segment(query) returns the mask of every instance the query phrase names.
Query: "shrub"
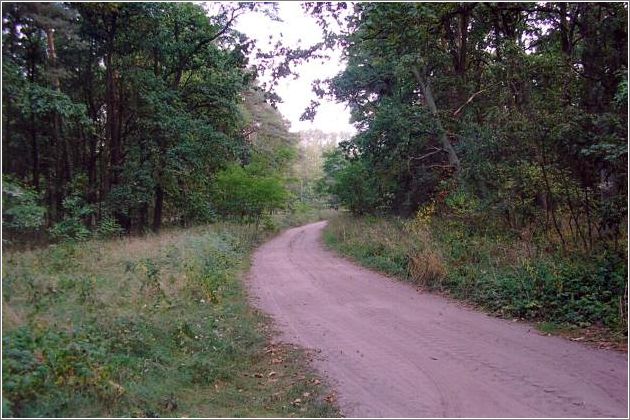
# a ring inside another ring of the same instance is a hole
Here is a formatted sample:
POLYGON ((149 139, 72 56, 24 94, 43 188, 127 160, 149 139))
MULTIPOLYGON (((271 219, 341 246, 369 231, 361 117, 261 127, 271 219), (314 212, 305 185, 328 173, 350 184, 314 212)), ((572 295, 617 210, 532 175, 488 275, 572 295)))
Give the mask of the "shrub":
POLYGON ((51 330, 44 331, 27 327, 21 327, 3 336, 3 396, 14 413, 25 417, 48 416, 58 416, 66 403, 80 393, 89 392, 101 399, 108 399, 112 390, 108 372, 104 367, 106 352, 97 336, 88 330, 79 329, 69 333, 51 330), (37 399, 40 404, 33 404, 37 399))
POLYGON ((331 193, 337 197, 342 205, 346 206, 354 213, 360 215, 366 214, 371 212, 380 206, 380 198, 376 188, 365 164, 361 161, 351 161, 344 167, 335 174, 335 183, 331 188, 331 193))
POLYGON ((251 166, 244 168, 238 165, 232 165, 217 175, 214 197, 217 209, 225 216, 237 216, 243 219, 259 221, 262 215, 287 206, 289 195, 280 178, 272 175, 264 176, 256 173, 257 169, 251 166))
POLYGON ((431 288, 435 288, 446 275, 446 270, 442 261, 442 257, 438 252, 432 251, 428 251, 410 255, 409 268, 409 274, 412 280, 418 285, 431 288))
POLYGON ((3 175, 2 182, 2 191, 3 205, 2 222, 3 228, 12 231, 21 232, 39 229, 44 224, 45 212, 45 207, 38 205, 38 196, 35 190, 31 189, 9 176, 3 175))
POLYGON ((49 230, 53 238, 65 241, 83 241, 89 238, 91 234, 83 220, 93 213, 93 209, 85 202, 83 198, 78 195, 72 195, 64 199, 63 204, 63 208, 66 213, 66 217, 61 221, 56 224, 49 230))
POLYGON ((99 238, 105 239, 120 236, 124 233, 124 229, 120 225, 112 216, 106 216, 102 218, 96 229, 96 233, 99 238))
POLYGON ((602 249, 594 250, 590 255, 566 254, 552 250, 531 250, 532 244, 523 245, 521 239, 512 235, 473 228, 461 218, 450 219, 433 217, 432 204, 418 210, 415 218, 401 223, 395 219, 368 217, 337 217, 330 221, 325 233, 326 243, 366 265, 411 281, 426 288, 448 292, 454 297, 472 302, 497 315, 578 326, 603 325, 614 331, 627 333, 627 263, 623 255, 602 249))

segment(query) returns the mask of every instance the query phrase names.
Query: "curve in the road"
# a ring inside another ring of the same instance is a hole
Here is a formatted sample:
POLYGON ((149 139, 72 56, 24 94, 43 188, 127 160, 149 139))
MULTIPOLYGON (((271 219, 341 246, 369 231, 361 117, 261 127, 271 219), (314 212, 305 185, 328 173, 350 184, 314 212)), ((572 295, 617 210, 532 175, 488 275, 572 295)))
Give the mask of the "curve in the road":
POLYGON ((282 340, 322 351, 315 365, 329 378, 337 392, 342 412, 349 417, 627 417, 628 380, 626 355, 615 351, 599 350, 556 337, 542 336, 526 325, 490 317, 430 294, 417 292, 413 287, 357 266, 323 248, 320 238, 325 221, 289 230, 260 247, 255 254, 249 280, 250 289, 255 304, 273 317, 282 333, 282 340))

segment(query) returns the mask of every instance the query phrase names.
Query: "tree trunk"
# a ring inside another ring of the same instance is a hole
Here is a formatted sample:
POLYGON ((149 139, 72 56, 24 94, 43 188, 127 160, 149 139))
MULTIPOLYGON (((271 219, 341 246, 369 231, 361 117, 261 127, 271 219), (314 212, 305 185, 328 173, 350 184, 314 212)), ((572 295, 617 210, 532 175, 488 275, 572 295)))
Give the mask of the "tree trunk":
POLYGON ((442 126, 435 100, 429 82, 422 77, 419 70, 414 67, 412 71, 422 90, 423 95, 430 111, 434 116, 438 130, 439 141, 448 155, 449 164, 453 167, 457 176, 459 177, 460 171, 460 161, 454 149, 449 140, 446 132, 442 126))
POLYGON ((109 141, 110 159, 109 177, 106 179, 107 185, 106 190, 109 191, 113 185, 117 185, 117 168, 119 161, 118 117, 117 90, 114 74, 112 53, 108 53, 105 60, 106 66, 106 116, 107 114, 106 127, 107 137, 109 141))
MULTIPOLYGON (((63 215, 64 181, 69 180, 71 176, 68 160, 68 147, 65 141, 62 137, 61 130, 62 121, 59 114, 54 113, 52 117, 52 124, 53 148, 56 153, 54 154, 56 160, 54 185, 54 201, 56 208, 56 213, 60 219, 63 215)), ((47 50, 51 79, 54 90, 60 92, 60 83, 58 75, 56 71, 56 53, 53 28, 46 28, 47 50)))
POLYGON ((459 19, 457 23, 457 36, 456 40, 458 48, 457 59, 455 69, 457 74, 464 79, 467 66, 467 49, 468 27, 471 11, 475 6, 473 3, 470 8, 463 8, 459 15, 459 19))
POLYGON ((52 72, 51 71, 52 82, 54 89, 58 91, 60 90, 60 84, 58 75, 55 70, 56 64, 56 52, 54 38, 54 28, 47 28, 46 31, 48 55, 48 58, 52 72))
POLYGON ((112 15, 108 32, 108 49, 105 55, 106 79, 106 91, 105 95, 106 111, 106 135, 109 142, 110 161, 108 174, 105 181, 106 182, 105 191, 109 192, 113 186, 118 183, 118 173, 120 161, 120 130, 119 99, 115 68, 114 67, 114 44, 117 27, 117 20, 116 15, 112 15))
POLYGON ((162 186, 158 184, 155 189, 155 203, 154 210, 153 227, 153 231, 157 233, 161 227, 164 196, 164 192, 162 186))
POLYGON ((141 234, 148 223, 148 211, 149 207, 147 202, 143 203, 140 209, 139 214, 138 230, 141 234))
POLYGON ((96 172, 97 160, 96 151, 97 139, 92 134, 88 134, 87 140, 89 147, 89 155, 87 159, 87 167, 89 190, 87 197, 90 204, 96 203, 97 199, 97 176, 96 172))
POLYGON ((29 128, 29 132, 31 139, 32 165, 32 182, 33 186, 38 193, 40 191, 40 187, 39 180, 40 176, 39 153, 39 149, 37 139, 37 135, 35 121, 33 112, 31 112, 31 124, 29 128))

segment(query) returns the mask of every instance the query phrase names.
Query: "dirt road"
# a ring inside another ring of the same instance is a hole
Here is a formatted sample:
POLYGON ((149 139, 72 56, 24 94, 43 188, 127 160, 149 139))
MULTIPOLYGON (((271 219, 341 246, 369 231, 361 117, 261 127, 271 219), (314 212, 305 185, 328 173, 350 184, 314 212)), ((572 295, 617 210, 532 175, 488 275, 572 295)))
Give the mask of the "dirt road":
POLYGON ((348 417, 627 417, 627 356, 620 352, 593 349, 561 338, 543 336, 526 325, 498 319, 467 309, 434 295, 419 293, 412 287, 359 267, 324 249, 320 237, 325 221, 289 230, 262 246, 256 253, 249 281, 254 304, 273 317, 282 333, 281 340, 320 350, 315 366, 327 376, 337 393, 342 412, 348 417))

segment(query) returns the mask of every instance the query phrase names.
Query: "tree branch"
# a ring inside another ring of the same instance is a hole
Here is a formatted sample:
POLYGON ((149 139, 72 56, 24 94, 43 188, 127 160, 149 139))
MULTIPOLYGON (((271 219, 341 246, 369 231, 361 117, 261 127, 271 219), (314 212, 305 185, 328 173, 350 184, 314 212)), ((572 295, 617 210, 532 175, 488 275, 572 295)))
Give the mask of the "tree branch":
POLYGON ((424 155, 419 157, 412 157, 409 159, 414 160, 422 160, 431 156, 438 153, 442 152, 446 152, 444 149, 440 148, 434 147, 435 150, 424 155))
POLYGON ((488 90, 490 88, 485 88, 475 93, 471 96, 469 97, 467 101, 456 110, 453 114, 453 116, 457 116, 466 105, 473 101, 475 97, 484 92, 488 90))

